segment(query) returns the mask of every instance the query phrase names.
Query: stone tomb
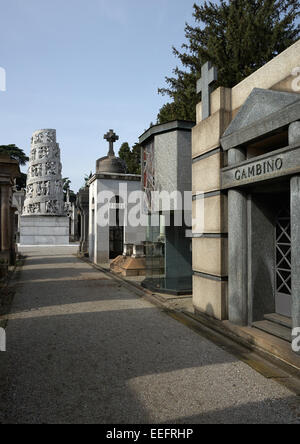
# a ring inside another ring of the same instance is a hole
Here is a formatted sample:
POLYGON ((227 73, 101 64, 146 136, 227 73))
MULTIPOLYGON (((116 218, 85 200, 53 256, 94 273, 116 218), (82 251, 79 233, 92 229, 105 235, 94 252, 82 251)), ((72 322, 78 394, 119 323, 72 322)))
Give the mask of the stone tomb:
POLYGON ((60 160, 60 150, 59 146, 56 142, 56 131, 52 129, 39 130, 34 133, 31 142, 31 148, 26 190, 26 196, 24 204, 24 208, 20 223, 20 245, 64 245, 69 244, 69 220, 66 214, 64 201, 62 176, 61 174, 62 168, 60 160))
POLYGON ((228 221, 229 243, 229 293, 228 298, 229 320, 242 325, 261 320, 267 315, 273 313, 287 317, 293 317, 293 323, 295 327, 300 325, 300 287, 299 283, 300 245, 299 227, 300 189, 300 94, 258 89, 254 89, 222 137, 221 142, 223 149, 228 152, 228 167, 223 168, 221 176, 221 188, 228 191, 228 211, 230 216, 228 221))
MULTIPOLYGON (((145 212, 148 216, 148 221, 146 245, 146 260, 147 274, 143 285, 155 291, 177 294, 192 294, 192 263, 191 240, 187 233, 191 227, 185 225, 183 207, 180 203, 186 203, 184 192, 191 192, 192 185, 191 176, 191 135, 194 122, 182 121, 174 121, 163 124, 152 126, 140 137, 139 142, 142 146, 143 164, 142 172, 144 191, 147 197, 145 212), (152 201, 153 192, 159 192, 167 193, 170 197, 178 192, 182 198, 178 200, 171 197, 169 202, 159 203, 159 208, 155 208, 152 201), (150 224, 151 218, 156 219, 158 224, 150 224)), ((186 215, 192 213, 185 207, 186 215)))
POLYGON ((129 204, 126 197, 132 192, 141 190, 141 175, 126 174, 126 166, 123 160, 115 156, 113 147, 113 143, 119 138, 111 129, 104 137, 109 143, 109 150, 108 155, 97 160, 96 165, 96 172, 90 180, 88 184, 89 188, 89 256, 94 263, 99 264, 108 264, 119 256, 123 256, 124 244, 141 244, 145 239, 145 228, 141 226, 133 227, 125 223, 125 218, 128 213, 136 204, 129 204), (100 201, 101 192, 106 192, 110 193, 111 199, 109 203, 109 209, 108 222, 104 220, 102 210, 105 203, 100 201), (125 190, 124 197, 119 193, 122 188, 125 190))
POLYGON ((300 113, 299 83, 293 73, 295 67, 300 65, 300 40, 285 51, 231 89, 220 87, 210 94, 209 116, 200 102, 197 106, 197 123, 193 130, 192 156, 193 160, 193 207, 194 215, 198 198, 204 201, 204 226, 201 232, 193 228, 193 303, 196 311, 218 319, 232 322, 225 325, 241 325, 248 335, 258 338, 257 328, 287 341, 291 341, 291 327, 300 327, 299 243, 300 221, 299 211, 300 151, 299 129, 300 113))

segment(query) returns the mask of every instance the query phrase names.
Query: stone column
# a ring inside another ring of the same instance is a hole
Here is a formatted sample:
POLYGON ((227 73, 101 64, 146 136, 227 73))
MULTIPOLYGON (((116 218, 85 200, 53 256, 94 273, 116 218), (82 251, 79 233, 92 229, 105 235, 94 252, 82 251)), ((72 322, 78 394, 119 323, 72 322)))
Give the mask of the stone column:
POLYGON ((10 210, 10 222, 11 230, 10 234, 11 238, 10 259, 10 263, 13 265, 15 265, 16 261, 17 247, 16 242, 16 227, 15 220, 16 210, 18 210, 14 207, 11 207, 10 210))
POLYGON ((11 223, 10 216, 10 184, 3 184, 1 187, 1 251, 9 251, 11 246, 11 226, 10 221, 11 223))
MULTIPOLYGON (((228 302, 229 320, 234 323, 240 325, 248 325, 248 282, 247 259, 247 197, 245 193, 238 189, 233 189, 228 191, 228 238, 229 242, 228 273, 229 277, 228 294, 228 302)), ((231 149, 228 154, 228 160, 230 166, 244 161, 247 157, 243 149, 231 149)))
POLYGON ((296 121, 289 125, 289 145, 295 144, 296 143, 300 143, 300 121, 296 121))
POLYGON ((84 253, 88 253, 88 248, 89 228, 89 211, 88 207, 84 207, 83 209, 82 216, 82 246, 81 244, 82 252, 84 253))
POLYGON ((292 246, 291 263, 292 285, 292 320, 293 328, 300 327, 300 256, 300 185, 300 175, 292 177, 290 185, 291 187, 291 242, 292 246))
POLYGON ((83 249, 84 235, 84 213, 82 209, 80 209, 80 216, 81 220, 80 229, 80 253, 83 253, 83 249))
MULTIPOLYGON (((293 328, 300 327, 300 272, 299 274, 300 266, 300 190, 300 174, 291 178, 290 186, 291 200, 291 245, 292 243, 291 257, 292 290, 292 322, 293 328)), ((300 143, 300 121, 292 123, 289 127, 289 145, 300 143)))
POLYGON ((88 253, 89 245, 89 190, 86 186, 86 188, 79 191, 77 195, 76 205, 80 211, 81 223, 81 229, 79 234, 80 236, 80 246, 79 250, 82 255, 88 253))

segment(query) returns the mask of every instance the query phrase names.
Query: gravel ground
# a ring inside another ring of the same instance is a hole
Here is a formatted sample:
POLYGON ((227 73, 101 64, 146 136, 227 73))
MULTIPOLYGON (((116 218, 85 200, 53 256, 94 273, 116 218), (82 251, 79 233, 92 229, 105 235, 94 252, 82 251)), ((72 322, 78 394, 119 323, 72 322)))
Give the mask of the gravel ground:
POLYGON ((18 281, 16 293, 7 327, 7 353, 0 353, 0 423, 109 423, 132 424, 145 423, 300 423, 299 399, 291 392, 273 380, 267 379, 239 360, 170 317, 149 302, 136 296, 121 284, 73 256, 74 248, 54 248, 25 248, 22 253, 28 256, 18 281))

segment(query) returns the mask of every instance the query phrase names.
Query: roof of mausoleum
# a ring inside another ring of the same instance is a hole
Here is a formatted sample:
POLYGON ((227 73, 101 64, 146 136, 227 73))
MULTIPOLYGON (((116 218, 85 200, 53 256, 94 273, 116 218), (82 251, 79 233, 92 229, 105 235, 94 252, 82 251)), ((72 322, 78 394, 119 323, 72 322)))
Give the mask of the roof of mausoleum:
POLYGON ((99 173, 111 173, 115 174, 122 173, 126 173, 126 165, 124 161, 118 157, 114 156, 106 156, 97 160, 96 165, 96 172, 99 173))
POLYGON ((173 131, 191 131, 191 129, 195 126, 195 122, 191 121, 178 120, 174 120, 166 123, 154 125, 152 126, 142 134, 139 138, 139 143, 141 144, 145 144, 148 140, 154 136, 173 131))
POLYGON ((300 93, 294 93, 254 88, 226 130, 221 138, 221 145, 224 150, 228 150, 245 144, 273 134, 285 128, 291 123, 300 119, 300 93))
POLYGON ((112 173, 116 174, 121 173, 126 173, 126 164, 124 160, 119 158, 115 156, 114 149, 113 145, 115 141, 119 140, 119 136, 116 135, 112 129, 110 129, 107 134, 106 133, 103 138, 109 142, 109 148, 108 155, 97 160, 96 163, 96 173, 112 173))
POLYGON ((130 182, 134 181, 136 182, 141 181, 141 175, 130 174, 124 173, 105 173, 99 172, 101 173, 95 173, 89 180, 87 184, 90 185, 96 180, 107 180, 126 181, 130 181, 130 182))

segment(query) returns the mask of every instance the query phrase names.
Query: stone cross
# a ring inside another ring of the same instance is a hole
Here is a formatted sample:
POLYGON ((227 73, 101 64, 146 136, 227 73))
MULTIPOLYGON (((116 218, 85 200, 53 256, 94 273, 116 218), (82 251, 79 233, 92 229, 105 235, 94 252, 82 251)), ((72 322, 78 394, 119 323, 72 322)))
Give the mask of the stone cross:
POLYGON ((110 129, 108 133, 105 136, 104 134, 104 139, 106 139, 109 143, 109 149, 108 156, 110 157, 114 157, 115 153, 114 152, 113 145, 118 139, 119 141, 119 136, 116 135, 112 129, 110 129))
POLYGON ((203 65, 201 71, 202 77, 198 80, 197 85, 197 94, 201 92, 202 94, 202 121, 210 116, 210 102, 211 86, 217 79, 218 75, 217 68, 212 66, 211 62, 207 62, 207 63, 203 65))

